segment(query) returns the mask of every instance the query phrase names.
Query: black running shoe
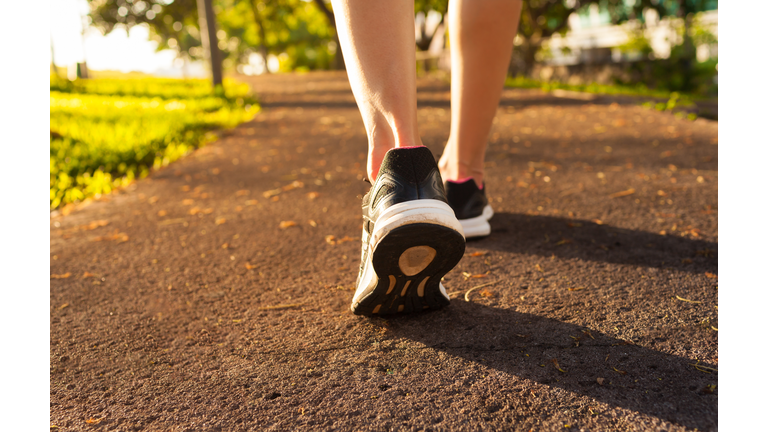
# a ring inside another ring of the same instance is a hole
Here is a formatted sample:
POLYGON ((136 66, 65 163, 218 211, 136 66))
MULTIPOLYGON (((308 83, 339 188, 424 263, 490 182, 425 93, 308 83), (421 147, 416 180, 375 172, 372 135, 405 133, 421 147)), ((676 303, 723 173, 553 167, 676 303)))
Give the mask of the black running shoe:
POLYGON ((350 309, 356 314, 366 315, 404 313, 441 308, 449 304, 450 300, 440 279, 459 262, 465 250, 465 241, 460 224, 447 202, 441 177, 431 151, 425 147, 394 148, 386 154, 375 182, 363 199, 363 212, 362 253, 356 291, 350 309))
POLYGON ((481 190, 473 180, 469 178, 459 182, 448 180, 445 185, 446 195, 448 202, 462 226, 464 234, 467 239, 488 236, 492 230, 488 221, 492 218, 494 213, 485 193, 485 186, 481 190))

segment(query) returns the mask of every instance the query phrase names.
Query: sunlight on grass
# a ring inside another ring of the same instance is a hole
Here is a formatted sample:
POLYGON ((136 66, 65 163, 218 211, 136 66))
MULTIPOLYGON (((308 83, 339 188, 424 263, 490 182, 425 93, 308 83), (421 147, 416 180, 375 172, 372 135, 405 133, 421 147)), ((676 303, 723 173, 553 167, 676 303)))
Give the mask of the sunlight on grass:
POLYGON ((246 85, 230 80, 225 81, 223 94, 215 95, 208 81, 149 78, 131 79, 96 79, 71 82, 52 76, 50 86, 50 205, 52 209, 93 196, 110 192, 148 174, 150 169, 164 166, 216 138, 210 132, 217 129, 233 127, 252 118, 260 110, 246 85))

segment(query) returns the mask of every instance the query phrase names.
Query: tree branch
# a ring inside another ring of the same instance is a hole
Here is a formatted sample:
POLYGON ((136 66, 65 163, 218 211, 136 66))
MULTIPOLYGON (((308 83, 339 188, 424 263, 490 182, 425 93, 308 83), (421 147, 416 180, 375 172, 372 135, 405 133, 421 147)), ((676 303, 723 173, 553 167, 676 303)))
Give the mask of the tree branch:
POLYGON ((334 13, 330 10, 328 8, 324 1, 325 0, 313 0, 314 3, 327 18, 332 26, 336 28, 335 18, 334 13))

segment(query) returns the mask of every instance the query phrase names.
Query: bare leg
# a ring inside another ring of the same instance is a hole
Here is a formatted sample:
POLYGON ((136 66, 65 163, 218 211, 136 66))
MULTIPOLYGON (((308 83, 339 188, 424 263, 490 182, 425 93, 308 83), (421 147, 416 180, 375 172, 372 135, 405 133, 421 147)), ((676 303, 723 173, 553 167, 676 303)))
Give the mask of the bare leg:
POLYGON ((367 133, 369 146, 367 172, 370 180, 374 182, 385 154, 390 148, 422 145, 417 126, 414 9, 414 0, 373 1, 369 0, 332 0, 339 38, 352 89, 363 119, 367 133))
POLYGON ((517 32, 522 2, 518 0, 449 0, 449 20, 451 63, 451 126, 450 135, 439 164, 443 180, 458 180, 470 177, 482 188, 484 176, 483 166, 488 135, 498 106, 512 51, 514 38, 517 32))

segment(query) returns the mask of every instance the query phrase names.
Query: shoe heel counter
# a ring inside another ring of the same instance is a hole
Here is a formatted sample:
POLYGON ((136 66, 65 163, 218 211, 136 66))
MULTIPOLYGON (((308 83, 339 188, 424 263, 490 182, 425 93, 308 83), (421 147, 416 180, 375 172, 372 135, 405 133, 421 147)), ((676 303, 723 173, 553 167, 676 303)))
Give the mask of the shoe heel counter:
POLYGON ((380 168, 379 173, 388 173, 408 182, 418 185, 426 180, 430 175, 433 169, 437 169, 437 164, 431 151, 426 147, 401 148, 394 148, 387 152, 380 168))
POLYGON ((436 166, 427 176, 423 181, 419 183, 418 190, 419 199, 435 199, 446 203, 450 205, 448 201, 443 181, 439 171, 436 166))
POLYGON ((382 163, 379 173, 379 178, 374 186, 377 190, 372 200, 374 209, 383 203, 385 207, 408 201, 422 199, 434 199, 448 204, 444 185, 437 164, 431 151, 425 147, 416 147, 412 148, 396 148, 389 151, 382 163))
POLYGON ((459 219, 467 219, 480 216, 488 202, 485 192, 485 188, 480 190, 474 182, 468 182, 458 183, 449 181, 445 184, 445 188, 447 201, 459 219))

